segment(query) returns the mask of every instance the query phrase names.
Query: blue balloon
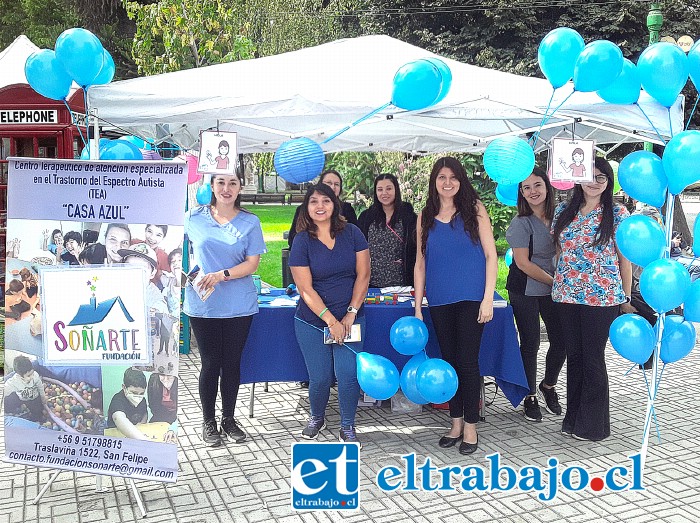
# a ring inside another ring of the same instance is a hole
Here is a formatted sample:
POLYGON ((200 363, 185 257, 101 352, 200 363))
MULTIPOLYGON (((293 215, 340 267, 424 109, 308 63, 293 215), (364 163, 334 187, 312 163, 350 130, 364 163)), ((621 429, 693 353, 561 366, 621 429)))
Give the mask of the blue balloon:
POLYGON ((436 358, 430 358, 421 364, 416 371, 416 381, 418 393, 429 402, 438 404, 443 403, 451 399, 456 393, 458 386, 458 379, 456 371, 450 364, 443 360, 436 358))
POLYGON ((633 104, 637 102, 641 91, 641 81, 635 64, 628 59, 624 59, 622 71, 612 83, 596 92, 604 100, 610 103, 617 104, 633 104))
POLYGON ((410 111, 423 109, 429 107, 437 102, 440 95, 443 81, 441 70, 433 63, 427 59, 419 59, 405 64, 399 68, 394 77, 391 103, 397 107, 410 111))
POLYGON ((211 204, 212 196, 212 188, 209 183, 205 183, 197 189, 196 196, 197 203, 200 205, 207 205, 211 204))
POLYGON ((630 197, 656 207, 661 207, 665 202, 668 183, 662 160, 656 154, 646 151, 636 151, 627 155, 620 163, 618 170, 618 179, 621 187, 630 197))
POLYGON ((700 158, 700 131, 694 130, 690 130, 681 132, 672 138, 668 143, 665 148, 662 159, 663 166, 668 182, 669 191, 675 195, 680 194, 687 186, 700 180, 700 163, 697 158, 700 158))
POLYGON ((649 358, 653 351, 656 341, 655 333, 653 328, 647 320, 636 314, 623 314, 614 320, 610 328, 609 334, 611 343, 614 349, 624 358, 630 361, 640 364, 644 364, 649 358))
POLYGON ((450 69, 448 65, 443 61, 437 58, 427 58, 426 60, 436 66, 440 71, 442 76, 442 80, 439 94, 435 100, 432 105, 436 104, 443 100, 448 93, 451 87, 452 79, 452 74, 450 69))
POLYGON ((696 90, 700 91, 700 40, 698 40, 691 48, 687 56, 688 67, 689 71, 689 75, 693 83, 696 88, 696 90))
POLYGON ((700 253, 700 220, 696 218, 693 230, 693 242, 692 249, 694 253, 700 253))
POLYGON ((666 246, 666 238, 664 230, 658 222, 649 216, 641 215, 635 215, 625 218, 619 225, 615 234, 617 246, 622 254, 633 263, 642 267, 646 267, 650 263, 663 257, 666 246))
POLYGON ((700 322, 700 280, 697 280, 691 283, 690 288, 685 299, 683 312, 686 320, 694 322, 700 322))
POLYGON ((429 336, 427 327, 423 321, 413 316, 404 316, 395 321, 390 330, 390 341, 393 348, 401 354, 408 355, 415 355, 424 349, 427 344, 429 336))
POLYGON ((415 404, 425 404, 429 402, 420 394, 417 387, 416 376, 418 367, 429 358, 428 357, 423 350, 413 356, 404 366, 401 372, 400 379, 400 387, 406 397, 415 404))
POLYGON ((564 85, 572 78, 576 61, 585 46, 584 40, 578 32, 567 27, 560 27, 549 32, 541 41, 538 50, 538 62, 541 70, 550 83, 555 89, 564 85))
POLYGON ((515 184, 507 185, 499 184, 496 188, 495 193, 497 200, 503 204, 509 206, 517 206, 517 197, 519 190, 519 184, 515 184))
POLYGON ((90 158, 89 146, 84 146, 82 150, 81 149, 80 159, 83 160, 89 160, 90 158))
POLYGON ((105 49, 103 49, 103 65, 97 76, 95 78, 92 83, 92 85, 98 85, 107 84, 111 82, 114 76, 115 72, 115 64, 113 59, 110 53, 105 49))
POLYGON ((576 61, 573 77, 575 90, 583 92, 598 91, 610 85, 618 76, 621 72, 623 67, 623 55, 618 46, 608 40, 596 40, 586 45, 576 61))
POLYGON ((44 49, 33 53, 27 58, 25 65, 25 75, 29 84, 36 92, 45 97, 56 100, 63 100, 69 93, 72 82, 71 76, 67 73, 57 58, 53 50, 44 49))
POLYGON ((60 34, 56 41, 56 55, 66 71, 78 85, 83 87, 91 85, 102 69, 104 64, 103 46, 97 37, 88 30, 81 28, 71 28, 60 34))
POLYGON ((121 140, 111 140, 107 143, 100 143, 100 159, 105 160, 142 160, 143 158, 140 149, 131 143, 121 140))
POLYGON ((488 144, 484 152, 483 163, 487 174, 499 184, 510 185, 517 184, 527 178, 532 172, 535 162, 534 152, 530 145, 524 140, 515 136, 509 136, 495 139, 488 144))
POLYGON ((642 296, 649 306, 658 313, 667 312, 681 305, 684 301, 690 287, 690 277, 686 268, 677 261, 668 259, 661 259, 649 263, 642 272, 639 283, 642 296))
POLYGON ((131 143, 139 149, 147 149, 146 143, 144 139, 136 136, 130 135, 126 135, 128 136, 123 136, 118 139, 124 141, 131 143))
POLYGON ((637 63, 639 74, 643 88, 664 107, 671 107, 675 102, 682 89, 687 82, 689 73, 688 60, 682 49, 676 45, 669 42, 658 42, 647 47, 641 54, 637 63))
POLYGON ((281 144, 274 155, 274 166, 279 176, 291 183, 298 184, 308 182, 320 175, 323 169, 325 162, 325 155, 319 144, 310 139, 305 137, 301 137, 287 141, 281 144))
POLYGON ((512 248, 508 248, 504 256, 504 260, 507 266, 509 267, 512 265, 513 261, 513 253, 512 248))
POLYGON ((398 371, 394 363, 382 356, 364 352, 358 352, 356 360, 357 366, 357 376, 358 382, 362 390, 370 396, 376 399, 381 400, 388 399, 398 391, 400 376, 398 371))
POLYGON ((671 315, 666 317, 659 356, 664 363, 673 363, 683 358, 689 354, 695 346, 696 338, 696 332, 692 323, 684 320, 682 316, 671 315))

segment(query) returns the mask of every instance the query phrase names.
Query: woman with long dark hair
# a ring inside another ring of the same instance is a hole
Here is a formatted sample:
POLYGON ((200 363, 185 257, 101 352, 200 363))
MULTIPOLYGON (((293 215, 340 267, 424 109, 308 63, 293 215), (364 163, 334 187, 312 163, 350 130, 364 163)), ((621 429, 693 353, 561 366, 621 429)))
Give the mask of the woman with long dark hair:
POLYGON ((519 334, 521 353, 530 391, 523 404, 525 419, 535 422, 541 421, 542 415, 537 398, 538 391, 544 400, 546 410, 555 415, 562 413, 555 386, 566 358, 562 329, 551 296, 556 251, 551 232, 551 225, 554 213, 554 192, 546 173, 537 166, 531 175, 519 184, 517 200, 517 215, 512 221, 506 233, 506 238, 513 252, 513 263, 506 286, 519 334), (544 379, 537 385, 537 356, 540 345, 540 315, 544 322, 549 340, 544 379))
POLYGON ((456 158, 444 157, 435 162, 430 176, 427 202, 418 219, 417 234, 419 239, 414 273, 415 287, 415 316, 422 320, 421 306, 424 294, 428 299, 429 309, 443 358, 455 368, 459 380, 457 392, 449 402, 452 425, 448 433, 439 440, 439 447, 448 448, 460 442, 459 450, 460 454, 471 454, 479 448, 476 424, 479 420, 480 378, 478 358, 484 324, 493 318, 493 301, 497 272, 497 254, 490 220, 483 204, 469 181, 465 169, 456 158))
POLYGON ((211 178, 212 193, 211 205, 199 206, 189 211, 185 218, 185 231, 192 246, 192 266, 198 265, 203 276, 198 283, 200 291, 214 290, 204 301, 191 285, 186 286, 183 311, 189 316, 200 354, 202 365, 199 380, 199 390, 203 413, 203 441, 210 446, 217 446, 229 439, 237 443, 246 440, 246 434, 238 426, 234 418, 234 413, 240 381, 240 366, 242 354, 254 314, 258 312, 257 291, 251 276, 258 268, 260 257, 266 250, 259 218, 240 207, 242 179, 235 175, 216 175, 211 178), (215 412, 218 384, 222 397, 222 416, 220 429, 217 425, 215 412))
POLYGON ((597 157, 595 161, 594 181, 575 185, 571 201, 560 204, 555 211, 553 230, 555 244, 559 253, 552 290, 552 299, 557 305, 567 353, 567 408, 561 430, 562 434, 582 440, 598 441, 610 436, 609 398, 608 380, 605 358, 605 348, 611 324, 620 312, 631 312, 630 299, 632 278, 631 265, 618 250, 614 240, 614 233, 620 222, 629 215, 625 206, 613 202, 614 173, 610 165, 605 159, 597 157))
POLYGON ((380 174, 374 179, 373 202, 371 207, 363 212, 358 219, 359 226, 368 241, 371 261, 370 287, 412 286, 416 247, 416 223, 417 217, 410 203, 402 201, 398 179, 393 174, 380 174))
POLYGON ((347 344, 357 351, 362 351, 365 322, 363 306, 369 283, 370 265, 367 242, 359 229, 340 216, 340 203, 331 187, 322 183, 310 187, 300 208, 296 237, 290 253, 289 264, 300 295, 295 317, 295 333, 309 373, 309 397, 311 416, 302 432, 304 439, 315 439, 326 425, 325 413, 334 376, 337 380, 340 412, 340 441, 359 443, 355 429, 355 417, 360 390, 357 379, 355 354, 343 344, 353 325, 360 325, 361 341, 347 344), (331 344, 324 343, 324 328, 328 329, 331 344))

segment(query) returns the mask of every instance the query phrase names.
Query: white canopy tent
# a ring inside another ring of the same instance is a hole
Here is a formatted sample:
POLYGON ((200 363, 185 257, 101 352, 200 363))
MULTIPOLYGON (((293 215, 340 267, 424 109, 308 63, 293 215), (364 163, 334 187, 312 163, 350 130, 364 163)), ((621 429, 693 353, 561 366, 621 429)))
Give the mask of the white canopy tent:
MULTIPOLYGON (((160 142, 169 141, 189 149, 197 149, 200 130, 212 129, 238 132, 239 153, 274 151, 284 141, 304 135, 320 143, 334 133, 390 101, 394 74, 402 64, 421 58, 438 57, 447 63, 454 75, 450 92, 437 106, 421 111, 408 112, 391 106, 323 145, 324 151, 371 151, 390 150, 416 153, 439 152, 480 152, 495 137, 526 134, 538 130, 553 90, 545 79, 524 77, 470 65, 442 57, 387 36, 364 36, 268 57, 121 81, 88 89, 89 106, 96 110, 103 124, 117 126, 139 136, 160 142)), ((594 139, 599 145, 646 141, 662 143, 657 133, 665 140, 683 129, 683 96, 679 96, 670 112, 642 91, 638 106, 609 105, 593 93, 574 93, 545 125, 536 148, 541 150, 553 136, 594 139)), ((556 91, 551 107, 558 107, 573 91, 572 82, 556 91)))

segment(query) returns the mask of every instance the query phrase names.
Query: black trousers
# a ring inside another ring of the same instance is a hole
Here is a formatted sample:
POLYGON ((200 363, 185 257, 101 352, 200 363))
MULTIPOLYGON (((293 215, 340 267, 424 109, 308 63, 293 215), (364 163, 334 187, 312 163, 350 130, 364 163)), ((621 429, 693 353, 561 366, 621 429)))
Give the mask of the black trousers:
POLYGON ((435 329, 443 359, 454 367, 458 376, 458 388, 455 395, 449 402, 450 414, 451 418, 463 418, 468 423, 477 423, 479 419, 480 386, 479 353, 484 324, 477 323, 480 302, 470 301, 463 301, 452 304, 429 307, 431 317, 435 329))
POLYGON ((607 370, 605 360, 605 350, 610 326, 619 313, 619 306, 597 307, 578 304, 556 303, 564 335, 567 354, 567 409, 562 426, 562 430, 590 440, 597 441, 607 438, 610 434, 609 389, 607 370))
POLYGON ((544 323, 549 341, 549 349, 546 356, 544 383, 552 386, 556 385, 561 370, 566 359, 566 349, 562 329, 556 309, 550 295, 540 296, 529 296, 509 293, 510 302, 512 307, 519 336, 521 354, 531 396, 537 393, 537 357, 540 345, 540 315, 544 323))
POLYGON ((199 348, 201 360, 201 370, 199 380, 199 390, 204 420, 214 419, 217 391, 220 385, 222 404, 222 415, 226 417, 233 416, 240 382, 240 365, 242 354, 253 318, 252 316, 229 318, 208 318, 190 317, 192 327, 199 348))

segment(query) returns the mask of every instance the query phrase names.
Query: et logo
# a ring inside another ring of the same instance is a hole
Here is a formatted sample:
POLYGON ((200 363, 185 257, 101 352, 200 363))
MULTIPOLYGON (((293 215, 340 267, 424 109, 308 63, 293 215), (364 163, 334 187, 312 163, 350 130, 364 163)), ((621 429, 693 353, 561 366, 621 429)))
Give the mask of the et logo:
POLYGON ((359 466, 360 460, 358 443, 338 443, 300 442, 292 444, 291 461, 291 502, 293 510, 357 510, 359 506, 359 466))

